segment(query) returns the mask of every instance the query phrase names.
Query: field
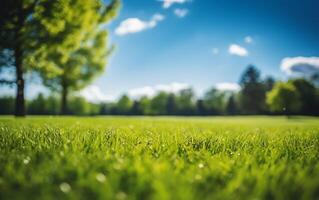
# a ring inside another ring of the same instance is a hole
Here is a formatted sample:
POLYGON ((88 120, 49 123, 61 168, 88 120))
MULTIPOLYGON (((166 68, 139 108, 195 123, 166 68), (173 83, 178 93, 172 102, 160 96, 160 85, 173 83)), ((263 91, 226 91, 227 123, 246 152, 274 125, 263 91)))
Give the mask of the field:
POLYGON ((15 119, 11 117, 1 117, 0 122, 0 199, 169 199, 287 199, 319 199, 319 118, 294 117, 289 119, 282 117, 245 117, 177 118, 161 117, 155 118, 103 117, 87 118, 65 117, 32 117, 24 119, 15 119))

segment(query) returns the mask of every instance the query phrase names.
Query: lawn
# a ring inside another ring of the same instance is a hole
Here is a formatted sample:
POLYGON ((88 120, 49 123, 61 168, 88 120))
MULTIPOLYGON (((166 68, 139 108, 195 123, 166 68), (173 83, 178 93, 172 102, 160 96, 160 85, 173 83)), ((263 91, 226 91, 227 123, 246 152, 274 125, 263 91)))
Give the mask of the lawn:
POLYGON ((0 117, 0 199, 160 199, 200 199, 319 199, 319 118, 294 117, 289 119, 282 117, 225 117, 189 118, 159 117, 155 118, 121 117, 94 117, 90 118, 70 117, 32 117, 24 119, 15 119, 11 117, 0 117))

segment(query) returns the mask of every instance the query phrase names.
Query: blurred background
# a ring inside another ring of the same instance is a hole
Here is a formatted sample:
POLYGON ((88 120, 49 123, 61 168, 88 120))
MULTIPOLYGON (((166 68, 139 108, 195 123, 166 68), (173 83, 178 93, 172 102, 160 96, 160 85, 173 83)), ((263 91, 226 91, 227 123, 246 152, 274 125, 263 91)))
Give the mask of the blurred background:
POLYGON ((92 0, 84 2, 80 0, 63 0, 59 1, 37 0, 4 0, 0 12, 0 114, 21 116, 30 115, 181 115, 185 116, 234 115, 319 115, 319 14, 317 10, 319 2, 315 0, 277 0, 265 1, 243 0, 236 1, 224 0, 141 0, 137 2, 126 0, 92 0))

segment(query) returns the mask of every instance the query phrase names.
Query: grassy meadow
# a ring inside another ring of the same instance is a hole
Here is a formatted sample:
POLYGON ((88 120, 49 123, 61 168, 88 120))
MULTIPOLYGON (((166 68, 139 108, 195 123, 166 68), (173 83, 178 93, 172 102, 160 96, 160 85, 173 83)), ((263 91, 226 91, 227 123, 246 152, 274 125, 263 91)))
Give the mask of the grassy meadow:
POLYGON ((319 199, 319 118, 294 117, 289 119, 282 117, 210 117, 206 118, 142 117, 99 117, 91 118, 69 117, 29 117, 25 119, 16 119, 12 117, 0 117, 0 199, 173 199, 289 199, 319 199))

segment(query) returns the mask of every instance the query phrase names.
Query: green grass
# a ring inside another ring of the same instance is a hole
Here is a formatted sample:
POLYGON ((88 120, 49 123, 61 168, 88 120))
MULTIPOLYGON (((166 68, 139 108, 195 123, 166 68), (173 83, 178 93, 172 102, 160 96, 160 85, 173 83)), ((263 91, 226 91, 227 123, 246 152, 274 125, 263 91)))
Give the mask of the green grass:
POLYGON ((289 119, 283 117, 181 118, 127 118, 123 117, 97 118, 78 118, 74 117, 56 118, 36 118, 16 119, 3 116, 0 120, 0 199, 166 199, 271 199, 319 199, 319 119, 300 117, 289 119))

